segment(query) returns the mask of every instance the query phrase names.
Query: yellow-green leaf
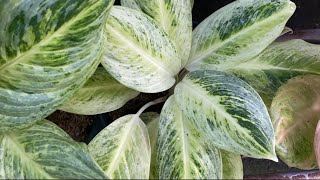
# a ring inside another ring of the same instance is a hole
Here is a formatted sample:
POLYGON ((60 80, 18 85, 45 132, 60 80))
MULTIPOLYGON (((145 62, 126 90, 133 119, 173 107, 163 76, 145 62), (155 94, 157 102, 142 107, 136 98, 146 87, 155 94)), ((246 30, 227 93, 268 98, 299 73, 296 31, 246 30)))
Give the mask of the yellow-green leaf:
POLYGON ((80 90, 75 93, 63 106, 59 107, 59 109, 68 112, 78 114, 87 115, 91 115, 100 114, 112 111, 120 108, 128 101, 134 98, 140 93, 121 84, 108 74, 106 70, 102 67, 98 67, 98 68, 93 75, 80 90))

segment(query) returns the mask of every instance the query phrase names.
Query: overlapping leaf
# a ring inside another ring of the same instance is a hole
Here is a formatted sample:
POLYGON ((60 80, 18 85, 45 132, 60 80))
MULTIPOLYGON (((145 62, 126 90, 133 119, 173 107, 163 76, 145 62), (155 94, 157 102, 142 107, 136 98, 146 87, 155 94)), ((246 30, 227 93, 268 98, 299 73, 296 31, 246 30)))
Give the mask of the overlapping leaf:
POLYGON ((100 114, 112 111, 117 109, 121 107, 128 101, 136 97, 140 93, 127 87, 121 84, 109 75, 106 70, 102 67, 98 67, 98 68, 93 75, 79 91, 72 96, 73 97, 66 102, 63 106, 59 107, 59 109, 68 112, 78 114, 89 115, 100 114))
POLYGON ((49 121, 41 121, 28 128, 14 132, 0 133, 0 178, 3 179, 79 179, 103 179, 107 178, 104 174, 102 170, 89 154, 87 147, 85 144, 75 142, 61 129, 49 121))
POLYGON ((222 179, 243 179, 243 167, 242 160, 240 155, 235 154, 222 150, 220 150, 221 156, 222 157, 223 171, 222 179))
POLYGON ((104 40, 102 30, 107 16, 107 12, 113 3, 113 0, 93 0, 89 1, 67 0, 69 1, 61 0, 52 1, 44 0, 15 0, 13 1, 0 1, 0 87, 0 130, 5 130, 25 127, 34 122, 42 119, 52 112, 85 83, 85 82, 93 73, 100 62, 102 56, 104 40))
POLYGON ((164 105, 160 117, 159 133, 157 145, 157 153, 156 166, 159 172, 159 178, 162 179, 222 179, 222 162, 219 150, 210 142, 206 141, 206 139, 201 137, 196 129, 197 127, 192 125, 188 119, 184 116, 177 105, 173 96, 171 96, 164 105))
POLYGON ((118 119, 100 132, 88 145, 89 151, 93 157, 104 171, 107 176, 113 179, 145 179, 149 178, 151 155, 150 143, 146 126, 137 115, 127 115, 118 119))
POLYGON ((314 142, 315 132, 318 121, 320 118, 320 76, 312 75, 307 75, 305 76, 300 76, 293 79, 279 89, 272 103, 271 110, 271 115, 276 135, 276 151, 279 158, 291 167, 294 167, 302 169, 313 169, 317 167, 317 163, 314 151, 314 142))
POLYGON ((177 103, 182 111, 190 120, 195 131, 207 138, 219 148, 235 153, 257 158, 262 158, 276 160, 275 151, 275 138, 271 121, 266 108, 258 94, 247 84, 234 76, 222 72, 212 71, 195 71, 190 73, 176 86, 174 95, 177 103))
MULTIPOLYGON (((230 72, 234 74, 244 80, 252 86, 259 94, 262 98, 266 104, 269 109, 273 96, 274 98, 275 93, 282 84, 286 83, 289 79, 298 75, 309 74, 320 74, 320 46, 308 43, 302 40, 292 40, 287 42, 275 43, 271 45, 259 55, 256 57, 225 69, 225 71, 230 72)), ((220 70, 223 70, 222 66, 220 70)))
POLYGON ((108 39, 107 48, 108 51, 102 63, 103 65, 113 77, 126 86, 138 91, 151 93, 164 91, 170 88, 175 82, 174 76, 179 72, 181 65, 181 61, 173 43, 162 29, 148 16, 138 11, 128 8, 114 6, 111 11, 106 26, 106 35, 108 39))
POLYGON ((280 35, 287 21, 293 13, 295 9, 295 4, 288 0, 238 0, 222 8, 211 15, 202 22, 193 32, 192 47, 187 69, 191 71, 201 69, 217 69, 216 65, 231 66, 242 60, 246 60, 254 57, 262 51, 280 35))
POLYGON ((192 13, 191 13, 193 2, 192 0, 165 0, 167 1, 161 0, 121 0, 121 5, 128 7, 144 12, 157 22, 160 27, 165 31, 174 42, 176 46, 178 51, 180 54, 182 59, 181 68, 183 68, 187 63, 191 47, 192 33, 192 13))
POLYGON ((156 165, 157 151, 156 145, 157 141, 159 125, 160 114, 153 112, 146 112, 148 113, 143 113, 140 117, 147 126, 150 141, 151 151, 151 159, 150 170, 150 174, 149 178, 152 179, 158 179, 159 177, 159 173, 156 165))

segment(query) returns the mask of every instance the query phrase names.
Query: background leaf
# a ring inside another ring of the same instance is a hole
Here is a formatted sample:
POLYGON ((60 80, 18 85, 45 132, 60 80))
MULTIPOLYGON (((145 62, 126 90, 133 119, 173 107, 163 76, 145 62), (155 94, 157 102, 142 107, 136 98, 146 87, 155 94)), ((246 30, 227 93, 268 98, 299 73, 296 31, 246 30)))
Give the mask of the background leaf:
MULTIPOLYGON (((320 46, 308 43, 302 40, 293 40, 285 42, 274 43, 256 57, 238 64, 229 68, 224 69, 226 72, 230 72, 234 74, 248 83, 257 91, 264 101, 268 108, 270 107, 272 99, 274 98, 276 92, 281 85, 287 82, 291 78, 299 75, 308 74, 320 74, 320 46)), ((223 70, 222 68, 219 70, 223 70)))
POLYGON ((288 166, 303 169, 313 169, 317 167, 316 163, 316 159, 314 151, 314 140, 315 132, 318 121, 320 118, 320 76, 310 75, 296 77, 280 88, 275 97, 272 103, 271 110, 271 115, 276 135, 276 152, 280 159, 285 162, 288 166))
POLYGON ((94 158, 100 166, 104 171, 107 176, 113 179, 145 179, 149 178, 150 165, 151 157, 151 152, 149 139, 147 129, 145 125, 140 119, 140 118, 134 115, 127 115, 118 119, 101 131, 88 145, 89 151, 94 158))
POLYGON ((141 92, 152 93, 164 91, 170 88, 175 82, 174 76, 180 71, 181 61, 176 51, 174 45, 163 30, 148 16, 140 12, 128 8, 114 6, 111 11, 106 26, 106 35, 108 39, 107 48, 108 51, 102 64, 114 78, 126 86, 141 92))
POLYGON ((314 141, 314 149, 317 162, 318 168, 320 167, 320 125, 319 120, 316 128, 316 129, 314 141))
POLYGON ((100 62, 103 51, 101 47, 105 43, 102 32, 103 26, 101 25, 106 19, 107 12, 113 3, 113 0, 93 0, 89 1, 67 0, 69 1, 61 0, 52 1, 44 0, 16 0, 12 1, 1 1, 0 6, 4 9, 0 11, 1 22, 0 27, 0 131, 25 127, 49 115, 67 100, 74 92, 80 88, 93 73, 100 62))
POLYGON ((139 95, 139 92, 128 88, 117 81, 108 74, 106 70, 102 67, 98 67, 98 68, 93 75, 79 91, 72 96, 73 97, 66 102, 63 106, 59 107, 59 109, 68 112, 77 114, 88 115, 100 114, 112 111, 122 107, 126 102, 134 98, 139 95))
POLYGON ((256 158, 261 158, 270 159, 276 161, 275 150, 275 138, 270 118, 266 108, 258 94, 246 83, 232 75, 216 71, 195 71, 190 73, 176 86, 174 95, 177 103, 182 111, 190 120, 195 131, 196 131, 220 148, 234 153, 256 158))
POLYGON ((168 35, 174 42, 181 57, 182 58, 181 69, 185 66, 188 60, 191 48, 192 32, 192 12, 191 12, 193 4, 193 0, 165 0, 167 1, 161 0, 121 0, 121 5, 134 9, 139 10, 144 13, 148 15, 157 22, 157 23, 168 35))
POLYGON ((252 58, 260 53, 280 35, 287 21, 294 12, 295 10, 295 4, 288 0, 238 0, 222 8, 211 15, 196 27, 193 33, 192 46, 189 62, 190 63, 187 67, 188 70, 192 71, 200 69, 217 69, 216 65, 228 67, 238 63, 240 61, 252 58))
POLYGON ((143 113, 140 117, 147 126, 150 141, 151 151, 151 157, 150 172, 149 179, 158 179, 159 177, 159 173, 157 167, 156 168, 157 149, 156 145, 158 137, 159 123, 160 116, 158 113, 152 112, 146 112, 148 113, 143 113))
POLYGON ((220 150, 221 156, 222 157, 223 171, 222 179, 243 179, 243 167, 242 160, 240 155, 231 153, 223 150, 220 150))
POLYGON ((156 163, 160 179, 222 179, 222 162, 219 150, 210 142, 206 141, 195 129, 196 127, 189 123, 190 122, 182 113, 177 105, 173 96, 171 96, 166 102, 161 112, 160 119, 160 123, 157 150, 157 159, 156 163))
POLYGON ((90 155, 85 144, 75 142, 61 129, 51 122, 45 120, 37 123, 26 129, 4 133, 0 133, 0 179, 49 179, 102 179, 107 178, 103 172, 90 155))

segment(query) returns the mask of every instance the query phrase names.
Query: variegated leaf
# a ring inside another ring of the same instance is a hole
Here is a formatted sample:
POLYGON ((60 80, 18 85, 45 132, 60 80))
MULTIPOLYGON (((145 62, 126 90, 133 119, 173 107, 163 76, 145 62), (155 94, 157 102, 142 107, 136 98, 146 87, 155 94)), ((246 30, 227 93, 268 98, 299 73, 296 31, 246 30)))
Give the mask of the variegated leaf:
POLYGON ((174 45, 164 31, 148 16, 138 11, 123 7, 114 6, 111 11, 110 15, 106 24, 106 35, 108 39, 107 47, 108 51, 102 63, 103 65, 113 77, 126 86, 141 92, 145 92, 149 93, 160 92, 169 89, 175 82, 174 76, 180 71, 181 61, 176 51, 174 45))
POLYGON ((171 96, 166 102, 162 110, 160 117, 160 123, 158 140, 157 145, 157 158, 156 162, 159 173, 159 178, 162 179, 222 179, 222 162, 219 150, 210 142, 209 142, 198 133, 197 127, 190 123, 191 121, 185 117, 177 105, 173 96, 171 96))
POLYGON ((150 173, 149 178, 152 179, 159 179, 159 174, 158 170, 156 166, 157 151, 156 144, 158 135, 159 123, 160 116, 158 113, 152 112, 146 112, 148 113, 143 113, 140 117, 147 126, 150 141, 151 149, 151 156, 150 173))
POLYGON ((145 179, 149 178, 151 155, 150 143, 146 126, 137 115, 128 115, 120 118, 115 121, 107 127, 100 132, 88 145, 89 151, 94 158, 100 166, 104 171, 107 176, 113 179, 145 179))
POLYGON ((317 163, 314 151, 314 142, 315 132, 318 121, 320 118, 320 76, 312 75, 308 75, 304 76, 300 76, 288 81, 288 83, 282 86, 277 93, 272 103, 271 110, 271 116, 276 135, 276 151, 279 158, 289 166, 301 169, 313 169, 317 167, 317 163))
POLYGON ((0 2, 0 108, 0 130, 5 130, 25 127, 47 116, 51 113, 84 84, 87 79, 92 75, 100 62, 102 57, 104 40, 102 30, 107 16, 107 12, 115 0, 93 0, 89 1, 67 0, 57 0, 53 1, 43 0, 6 0, 0 2))
POLYGON ((70 99, 62 106, 58 109, 68 112, 77 114, 88 115, 100 114, 112 111, 122 107, 126 102, 134 98, 139 95, 139 92, 126 87, 111 77, 103 67, 98 67, 98 68, 93 75, 79 91, 70 99))
POLYGON ((216 65, 226 66, 227 67, 236 64, 240 61, 252 58, 262 51, 280 35, 287 21, 291 16, 295 10, 295 4, 288 0, 238 0, 222 8, 211 15, 200 24, 193 32, 192 48, 187 69, 191 71, 201 69, 217 69, 216 65))
POLYGON ((257 91, 264 101, 268 108, 270 107, 273 98, 276 92, 281 85, 287 82, 287 80, 298 75, 309 74, 320 74, 320 46, 308 43, 302 40, 293 40, 285 42, 274 43, 265 50, 259 55, 249 60, 243 62, 231 67, 223 69, 221 66, 220 70, 232 73, 234 74, 248 83, 257 91))
POLYGON ((223 172, 222 179, 243 179, 243 166, 241 156, 237 154, 232 153, 222 150, 220 150, 222 159, 223 168, 223 172))
POLYGON ((0 178, 3 179, 103 179, 107 178, 104 174, 102 170, 89 154, 87 147, 85 144, 75 142, 61 129, 47 120, 38 122, 29 128, 17 131, 12 131, 4 133, 0 133, 0 178))
POLYGON ((138 10, 148 15, 157 22, 160 27, 165 31, 174 42, 181 57, 182 61, 181 66, 181 70, 185 66, 188 60, 191 48, 192 34, 192 13, 191 13, 193 2, 192 0, 121 0, 122 5, 130 8, 138 10))
POLYGON ((183 112, 191 121, 192 125, 196 131, 204 137, 206 137, 219 148, 235 153, 257 158, 261 158, 270 159, 276 161, 275 148, 275 138, 271 121, 266 108, 258 94, 246 83, 232 75, 216 71, 205 71, 195 71, 188 74, 175 88, 175 98, 180 108, 183 112))

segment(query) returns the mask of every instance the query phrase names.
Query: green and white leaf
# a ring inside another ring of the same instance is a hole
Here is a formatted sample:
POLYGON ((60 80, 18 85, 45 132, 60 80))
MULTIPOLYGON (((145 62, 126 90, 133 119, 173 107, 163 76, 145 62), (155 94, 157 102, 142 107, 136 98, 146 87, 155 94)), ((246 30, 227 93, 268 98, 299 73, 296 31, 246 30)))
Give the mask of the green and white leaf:
POLYGON ((173 96, 171 96, 166 102, 162 110, 160 117, 160 123, 158 140, 157 145, 157 168, 159 172, 159 179, 222 179, 222 162, 219 150, 210 142, 209 142, 198 133, 195 126, 192 125, 190 120, 185 117, 177 105, 173 96))
POLYGON ((203 138, 207 137, 209 141, 220 148, 234 153, 256 158, 262 158, 277 161, 275 153, 275 137, 271 121, 266 108, 258 94, 246 83, 232 75, 227 74, 223 72, 205 70, 203 71, 195 71, 188 74, 175 88, 175 99, 180 108, 189 119, 192 126, 203 138))
POLYGON ((222 157, 223 171, 222 179, 243 179, 243 167, 242 160, 240 155, 231 153, 223 150, 220 150, 221 156, 222 157))
POLYGON ((139 92, 126 87, 117 81, 111 76, 107 72, 103 67, 98 67, 98 68, 93 75, 79 91, 78 91, 62 106, 58 109, 68 112, 76 114, 89 115, 101 114, 115 110, 121 108, 125 103, 139 95, 139 92))
POLYGON ((54 124, 46 120, 42 120, 29 128, 17 131, 12 131, 4 133, 0 133, 0 178, 3 179, 103 179, 107 178, 104 174, 102 170, 89 154, 89 153, 85 144, 75 142, 61 129, 54 124))
POLYGON ((188 60, 191 48, 192 36, 192 7, 193 3, 192 0, 121 0, 121 5, 134 9, 138 10, 150 16, 168 35, 172 39, 176 46, 182 60, 181 69, 185 66, 188 60))
POLYGON ((269 109, 272 100, 275 95, 275 93, 281 85, 287 82, 291 78, 299 75, 310 74, 320 74, 320 46, 308 43, 302 40, 292 40, 287 42, 275 43, 271 45, 259 55, 249 60, 243 62, 231 67, 225 69, 221 68, 220 70, 232 73, 242 79, 248 83, 257 91, 264 101, 269 109))
POLYGON ((181 66, 181 61, 173 43, 163 30, 148 16, 138 11, 123 7, 114 6, 111 11, 106 26, 106 30, 105 34, 108 38, 107 49, 107 53, 102 63, 103 65, 113 77, 126 86, 141 92, 152 93, 164 91, 173 86, 175 82, 174 76, 178 74, 181 66))
POLYGON ((107 176, 113 179, 145 179, 149 178, 151 155, 150 143, 146 126, 137 115, 127 115, 118 119, 111 124, 100 132, 88 145, 89 151, 93 157, 97 162, 103 170, 107 176))
POLYGON ((158 113, 152 112, 146 112, 148 113, 143 113, 140 117, 142 120, 147 126, 150 141, 151 151, 151 157, 150 172, 149 179, 158 179, 159 177, 159 175, 158 170, 156 166, 157 150, 156 145, 158 137, 159 122, 160 116, 158 113))
POLYGON ((222 8, 211 15, 202 22, 193 32, 192 47, 187 69, 191 71, 202 69, 217 69, 217 65, 228 67, 238 63, 240 61, 252 58, 261 52, 279 36, 284 28, 287 21, 294 12, 296 7, 295 4, 288 0, 237 0, 222 8))
POLYGON ((107 17, 107 13, 115 0, 92 0, 88 1, 68 0, 69 1, 61 0, 52 1, 44 0, 11 0, 9 1, 0 1, 0 108, 0 129, 1 131, 27 127, 31 124, 46 117, 54 111, 79 89, 94 72, 101 60, 104 50, 102 48, 105 42, 102 31, 104 23, 107 17))
POLYGON ((276 94, 271 106, 271 111, 270 111, 276 135, 276 151, 279 158, 289 166, 307 170, 317 168, 317 163, 314 148, 314 140, 317 123, 320 118, 320 76, 312 75, 308 75, 304 76, 300 76, 289 80, 287 84, 283 85, 276 94))

